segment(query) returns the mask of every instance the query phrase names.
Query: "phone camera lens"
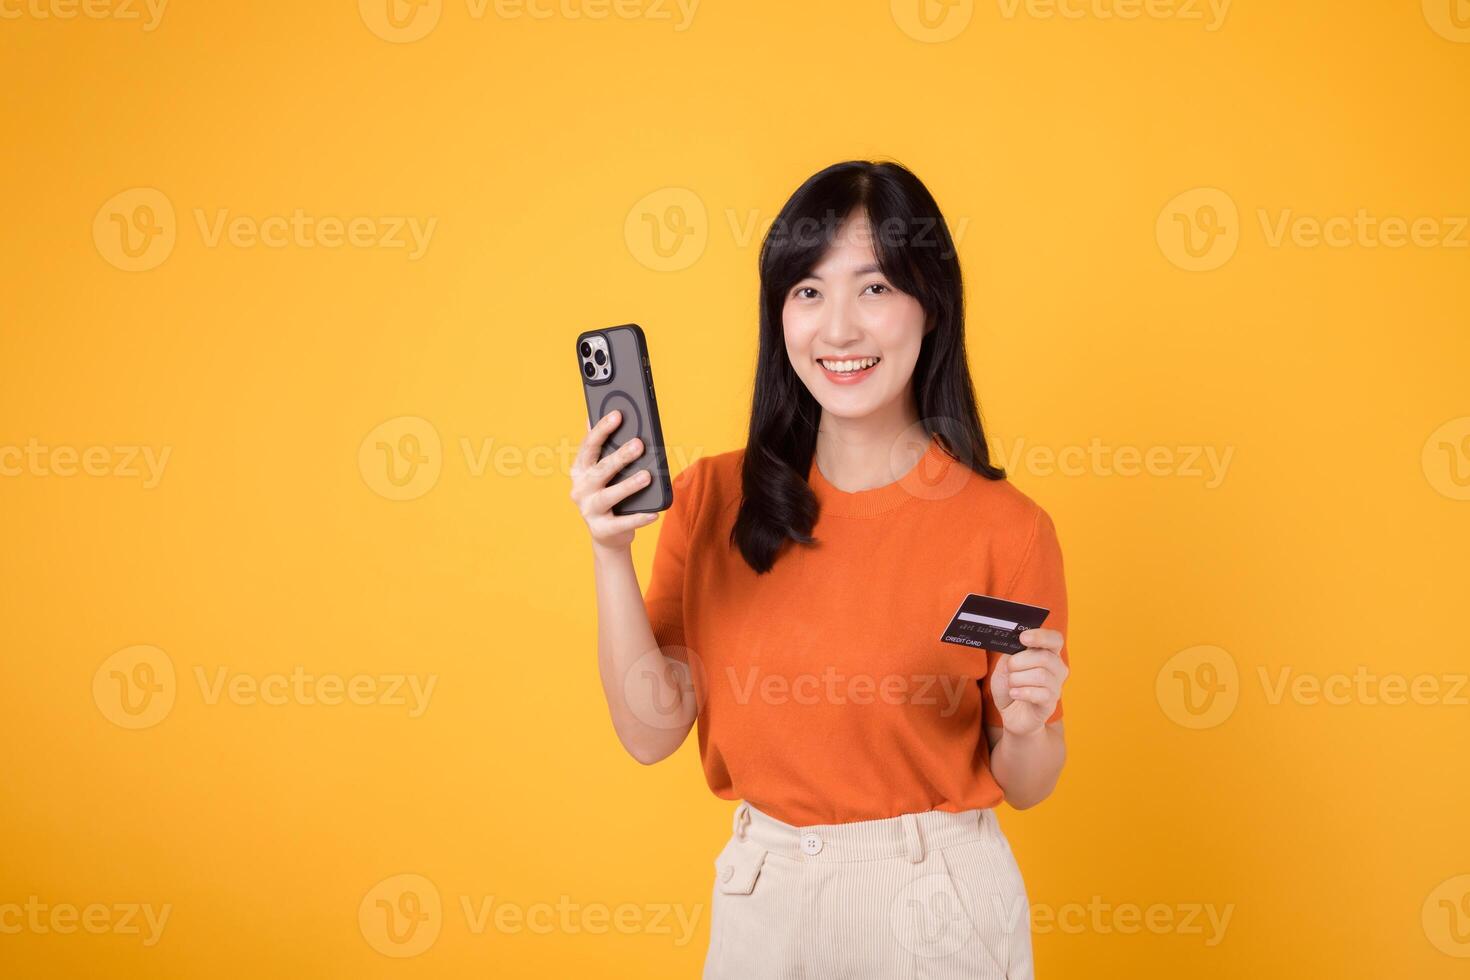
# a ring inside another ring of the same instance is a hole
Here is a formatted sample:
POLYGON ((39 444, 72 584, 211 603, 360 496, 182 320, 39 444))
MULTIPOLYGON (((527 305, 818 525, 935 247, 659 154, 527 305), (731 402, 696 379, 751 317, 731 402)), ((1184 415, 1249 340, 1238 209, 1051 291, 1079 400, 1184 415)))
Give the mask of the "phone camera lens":
POLYGON ((584 374, 589 378, 593 377, 595 369, 589 361, 584 364, 584 374))
POLYGON ((602 365, 606 360, 606 354, 601 350, 597 350, 594 355, 594 359, 598 365, 602 365))
POLYGON ((583 341, 580 346, 580 352, 583 357, 589 357, 591 354, 591 345, 587 341, 583 341))

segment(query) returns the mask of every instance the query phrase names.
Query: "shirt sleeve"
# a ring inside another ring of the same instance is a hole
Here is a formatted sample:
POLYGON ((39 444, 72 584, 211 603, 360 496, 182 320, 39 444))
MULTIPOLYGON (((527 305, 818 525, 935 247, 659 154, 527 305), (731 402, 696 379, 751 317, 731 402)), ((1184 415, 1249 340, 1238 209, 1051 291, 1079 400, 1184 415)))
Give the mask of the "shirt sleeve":
MULTIPOLYGON (((1069 653, 1070 641, 1067 635, 1068 613, 1062 554, 1053 522, 1047 513, 1038 506, 1030 544, 1011 584, 1001 597, 1046 608, 1051 611, 1041 626, 1062 632, 1064 641, 1060 654, 1062 661, 1070 667, 1069 653)), ((982 715, 984 726, 1002 727, 1002 719, 991 692, 989 679, 1004 654, 987 651, 987 676, 982 687, 982 715)), ((1063 718, 1061 698, 1047 721, 1048 725, 1063 718)))
POLYGON ((661 519, 649 583, 644 595, 644 604, 655 639, 666 656, 687 663, 688 657, 684 618, 685 579, 694 517, 698 507, 699 484, 704 460, 697 460, 672 480, 673 500, 661 519))

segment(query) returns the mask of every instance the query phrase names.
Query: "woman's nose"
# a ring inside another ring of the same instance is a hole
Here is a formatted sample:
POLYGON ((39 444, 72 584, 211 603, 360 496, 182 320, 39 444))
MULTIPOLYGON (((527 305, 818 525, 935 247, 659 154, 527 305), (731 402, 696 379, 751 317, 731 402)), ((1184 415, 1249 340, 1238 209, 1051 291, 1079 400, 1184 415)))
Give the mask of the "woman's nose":
POLYGON ((840 347, 862 334, 851 309, 847 303, 842 301, 834 301, 828 305, 821 322, 819 333, 824 343, 832 347, 840 347))

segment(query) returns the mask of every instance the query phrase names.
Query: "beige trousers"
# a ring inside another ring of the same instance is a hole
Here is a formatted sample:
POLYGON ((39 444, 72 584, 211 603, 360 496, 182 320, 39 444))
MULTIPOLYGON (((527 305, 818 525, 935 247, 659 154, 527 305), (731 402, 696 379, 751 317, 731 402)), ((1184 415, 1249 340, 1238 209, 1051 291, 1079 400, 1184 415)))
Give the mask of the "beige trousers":
POLYGON ((735 810, 732 836, 715 861, 710 944, 703 972, 704 980, 957 980, 1033 980, 1029 905, 1021 874, 993 810, 935 811, 835 825, 791 826, 741 802, 735 810))

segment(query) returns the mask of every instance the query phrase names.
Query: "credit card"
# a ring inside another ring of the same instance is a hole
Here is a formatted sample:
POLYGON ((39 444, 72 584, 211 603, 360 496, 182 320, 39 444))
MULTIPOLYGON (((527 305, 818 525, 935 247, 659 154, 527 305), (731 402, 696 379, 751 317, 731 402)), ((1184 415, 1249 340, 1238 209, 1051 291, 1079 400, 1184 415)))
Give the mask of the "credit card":
POLYGON ((971 593, 967 595, 940 637, 941 641, 974 647, 1007 654, 1020 652, 1027 647, 1017 639, 1022 631, 1040 627, 1049 613, 1049 609, 994 597, 971 593))

